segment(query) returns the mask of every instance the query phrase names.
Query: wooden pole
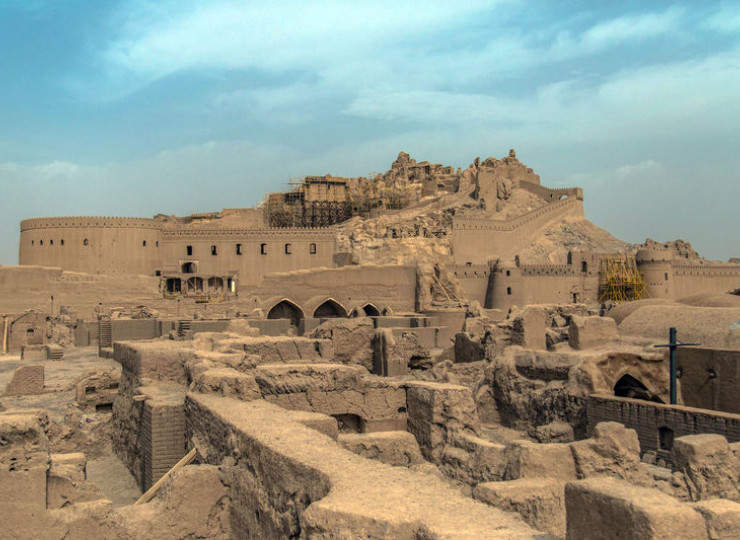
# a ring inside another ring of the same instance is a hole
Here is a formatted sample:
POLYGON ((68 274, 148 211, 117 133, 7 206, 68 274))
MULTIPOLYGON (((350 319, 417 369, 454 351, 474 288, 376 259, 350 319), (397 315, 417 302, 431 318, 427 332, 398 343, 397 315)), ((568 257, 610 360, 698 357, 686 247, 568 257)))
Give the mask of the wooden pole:
POLYGON ((191 463, 195 458, 197 453, 195 448, 193 448, 176 464, 155 483, 133 504, 138 505, 149 502, 159 490, 164 482, 177 470, 191 463))
POLYGON ((7 316, 4 318, 3 335, 3 343, 2 352, 3 354, 7 354, 8 350, 8 327, 9 319, 7 316))

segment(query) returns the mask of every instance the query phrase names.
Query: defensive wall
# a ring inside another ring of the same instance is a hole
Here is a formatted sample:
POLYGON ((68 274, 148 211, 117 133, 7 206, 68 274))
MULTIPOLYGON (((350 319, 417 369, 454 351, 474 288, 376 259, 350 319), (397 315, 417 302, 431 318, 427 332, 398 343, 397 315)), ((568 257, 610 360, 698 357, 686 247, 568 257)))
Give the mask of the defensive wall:
POLYGON ((451 239, 455 264, 483 264, 492 258, 513 258, 521 248, 531 242, 533 236, 549 223, 571 216, 583 216, 583 198, 576 196, 569 196, 551 203, 510 220, 497 220, 484 218, 462 217, 453 217, 451 239))
POLYGON ((213 276, 238 275, 239 281, 247 285, 257 285, 264 275, 275 272, 285 272, 298 269, 334 266, 335 232, 330 229, 282 229, 220 228, 188 224, 172 225, 160 219, 114 217, 60 217, 22 220, 19 253, 19 264, 61 268, 68 271, 96 274, 160 275, 164 273, 194 273, 213 276))
POLYGON ((594 394, 588 397, 586 408, 588 431, 591 435, 595 426, 601 422, 617 422, 637 431, 642 454, 649 451, 655 452, 670 463, 673 440, 679 437, 704 433, 715 433, 723 436, 730 442, 740 441, 740 415, 676 405, 669 405, 628 398, 594 394))
POLYGON ((714 263, 708 264, 704 261, 675 258, 672 252, 667 249, 655 248, 647 250, 641 250, 637 252, 636 259, 638 266, 646 281, 646 292, 650 298, 678 299, 701 294, 722 294, 740 287, 740 264, 734 263, 714 263))
POLYGON ((60 267, 65 270, 95 274, 130 274, 153 275, 161 260, 161 221, 153 219, 117 217, 60 217, 22 220, 19 253, 19 264, 53 267, 60 267))

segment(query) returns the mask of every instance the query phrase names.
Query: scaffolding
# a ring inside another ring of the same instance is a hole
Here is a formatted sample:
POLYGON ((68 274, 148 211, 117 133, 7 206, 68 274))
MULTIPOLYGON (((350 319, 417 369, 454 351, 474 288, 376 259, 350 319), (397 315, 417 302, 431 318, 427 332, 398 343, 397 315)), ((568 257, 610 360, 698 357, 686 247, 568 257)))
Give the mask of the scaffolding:
POLYGON ((623 255, 606 255, 601 260, 599 290, 599 302, 610 300, 618 303, 642 299, 646 294, 646 286, 644 278, 637 268, 634 257, 623 255))
POLYGON ((352 202, 349 196, 346 180, 328 177, 307 177, 290 191, 268 194, 265 203, 265 221, 268 227, 286 228, 293 227, 327 227, 346 220, 352 217, 352 202))

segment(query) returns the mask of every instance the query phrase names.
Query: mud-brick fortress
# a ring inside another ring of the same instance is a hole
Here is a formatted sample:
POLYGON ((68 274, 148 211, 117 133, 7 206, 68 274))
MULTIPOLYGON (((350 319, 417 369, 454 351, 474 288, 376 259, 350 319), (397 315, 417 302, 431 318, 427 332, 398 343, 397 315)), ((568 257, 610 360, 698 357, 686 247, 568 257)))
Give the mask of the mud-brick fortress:
POLYGON ((309 177, 291 191, 269 194, 262 209, 227 209, 220 212, 179 217, 160 215, 150 219, 111 217, 67 217, 27 219, 21 223, 19 265, 58 267, 65 271, 101 275, 141 275, 158 277, 164 298, 195 297, 208 298, 250 297, 252 305, 270 311, 269 302, 288 301, 293 308, 331 298, 347 314, 358 300, 400 311, 416 311, 434 302, 463 303, 476 300, 484 308, 505 310, 525 304, 598 302, 604 290, 605 259, 623 258, 643 282, 643 297, 673 299, 704 293, 722 293, 740 288, 740 264, 711 262, 700 258, 690 248, 682 253, 673 243, 632 246, 619 241, 585 220, 581 188, 551 189, 540 185, 540 177, 518 160, 513 151, 506 158, 477 160, 464 171, 426 162, 418 163, 402 152, 387 173, 370 178, 309 177), (569 249, 542 255, 541 240, 564 222, 581 237, 591 234, 590 242, 583 245, 563 239, 569 249), (388 260, 369 259, 359 250, 362 228, 374 223, 370 240, 388 260), (403 256, 412 240, 417 247, 435 244, 439 249, 421 250, 416 261, 403 256), (412 268, 421 263, 435 266, 433 275, 412 268))

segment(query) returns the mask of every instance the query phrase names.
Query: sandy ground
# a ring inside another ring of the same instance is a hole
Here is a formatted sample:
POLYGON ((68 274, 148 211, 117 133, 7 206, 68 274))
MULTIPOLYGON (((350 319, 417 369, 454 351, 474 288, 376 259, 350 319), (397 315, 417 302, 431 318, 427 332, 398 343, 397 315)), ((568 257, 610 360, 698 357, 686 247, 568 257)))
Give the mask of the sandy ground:
MULTIPOLYGON (((112 451, 108 429, 111 413, 105 412, 86 412, 76 406, 74 387, 78 381, 94 372, 113 370, 120 371, 120 365, 113 360, 99 357, 97 347, 67 349, 62 360, 54 361, 34 362, 33 365, 43 365, 45 369, 44 394, 33 396, 0 397, 0 403, 7 409, 45 409, 52 424, 49 433, 52 452, 84 452, 88 458, 87 469, 88 480, 94 482, 116 506, 132 504, 141 494, 135 480, 123 464, 112 451)), ((0 355, 0 396, 12 378, 16 368, 26 364, 16 355, 0 355)))

